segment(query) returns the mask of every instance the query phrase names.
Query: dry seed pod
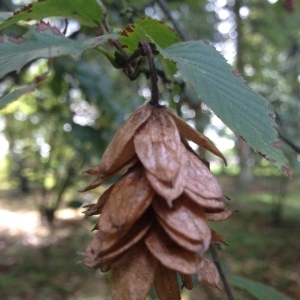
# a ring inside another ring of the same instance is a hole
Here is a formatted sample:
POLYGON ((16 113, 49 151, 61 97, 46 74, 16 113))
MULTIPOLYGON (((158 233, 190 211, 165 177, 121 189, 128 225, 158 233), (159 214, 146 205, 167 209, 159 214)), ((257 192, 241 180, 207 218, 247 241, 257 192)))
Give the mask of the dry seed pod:
POLYGON ((187 240, 192 240, 196 242, 202 241, 202 249, 198 252, 203 252, 207 250, 209 246, 210 242, 210 230, 207 224, 202 208, 192 202, 185 196, 182 196, 174 201, 172 208, 168 207, 164 200, 160 198, 154 198, 152 205, 156 213, 161 219, 163 224, 167 224, 169 228, 172 228, 172 231, 178 233, 178 235, 185 236, 187 240))
POLYGON ((199 159, 194 154, 187 150, 186 151, 188 158, 188 177, 187 182, 186 189, 190 190, 195 193, 199 194, 201 197, 209 199, 221 199, 223 196, 222 190, 216 179, 204 163, 199 159))
POLYGON ((155 277, 154 286, 158 296, 160 300, 179 300, 181 299, 180 294, 180 292, 177 280, 177 276, 176 272, 167 268, 161 264, 159 263, 156 273, 155 277))
POLYGON ((163 229, 172 240, 177 244, 182 247, 193 252, 196 252, 201 253, 203 250, 203 244, 201 240, 198 241, 192 240, 188 238, 173 230, 174 229, 170 227, 158 216, 157 215, 157 220, 163 229))
POLYGON ((99 232, 100 245, 98 246, 98 250, 96 254, 96 258, 101 257, 107 256, 108 258, 113 252, 115 256, 116 255, 123 252, 143 238, 151 226, 153 221, 153 217, 150 212, 146 212, 128 231, 128 229, 118 232, 114 234, 104 234, 99 232))
POLYGON ((103 174, 106 176, 116 172, 126 164, 134 157, 135 153, 133 142, 133 138, 135 134, 139 127, 145 123, 152 113, 153 108, 150 104, 146 104, 139 107, 126 121, 117 132, 108 146, 104 153, 100 164, 98 168, 98 174, 103 174))
POLYGON ((229 205, 223 205, 225 206, 221 209, 215 209, 205 208, 204 210, 206 219, 209 221, 221 221, 226 219, 232 214, 232 210, 227 206, 229 205))
POLYGON ((154 175, 146 171, 146 176, 155 192, 162 197, 167 201, 169 206, 172 206, 172 201, 179 197, 182 193, 185 187, 185 180, 183 179, 186 173, 186 168, 183 168, 182 172, 179 172, 180 175, 176 178, 174 183, 172 184, 160 180, 154 175))
POLYGON ((211 229, 211 242, 217 243, 220 242, 218 243, 223 243, 227 245, 228 245, 228 244, 224 238, 219 234, 215 231, 211 229))
POLYGON ((192 141, 198 145, 199 146, 204 148, 223 159, 223 160, 226 166, 227 164, 226 160, 223 155, 209 139, 204 135, 194 129, 185 122, 174 113, 171 109, 165 108, 166 112, 172 117, 176 124, 179 131, 181 137, 185 138, 192 141))
POLYGON ((167 183, 173 184, 174 180, 178 175, 181 164, 181 142, 179 134, 174 121, 168 115, 164 114, 162 109, 153 109, 153 112, 147 121, 136 133, 134 137, 134 142, 135 150, 141 162, 148 172, 155 175, 160 180, 167 183))
POLYGON ((93 238, 91 242, 88 245, 84 253, 84 257, 85 257, 82 263, 87 267, 93 269, 100 268, 101 270, 104 269, 109 270, 111 265, 112 260, 108 260, 102 257, 97 259, 96 254, 100 245, 101 241, 99 237, 99 233, 97 233, 93 238))
POLYGON ((183 285, 183 287, 184 287, 189 290, 192 290, 193 286, 194 286, 192 276, 190 275, 188 275, 180 273, 179 275, 180 275, 183 285))
MULTIPOLYGON (((109 173, 109 175, 106 175, 102 174, 99 176, 90 184, 84 189, 79 192, 84 192, 89 190, 94 189, 102 184, 106 181, 124 171, 130 168, 139 162, 136 156, 134 156, 131 160, 122 166, 119 169, 112 173, 109 173)), ((99 174, 96 172, 100 172, 99 166, 85 171, 85 172, 82 173, 86 173, 90 175, 94 175, 99 174)))
POLYGON ((197 273, 198 280, 208 285, 218 288, 219 290, 223 290, 223 289, 220 283, 220 277, 218 272, 213 262, 206 258, 203 258, 203 260, 201 262, 199 269, 197 273))
POLYGON ((175 271, 187 274, 195 274, 197 271, 200 259, 199 255, 196 253, 185 249, 179 246, 169 238, 165 232, 157 225, 152 227, 150 231, 145 238, 145 244, 152 254, 155 257, 166 267, 175 271))
POLYGON ((200 195, 187 188, 184 190, 184 194, 189 197, 189 199, 193 201, 204 208, 215 208, 222 209, 224 206, 224 204, 222 200, 220 199, 210 199, 204 198, 200 195))
POLYGON ((127 172, 113 187, 108 198, 106 203, 103 208, 100 220, 98 224, 98 228, 100 232, 113 234, 128 230, 134 223, 145 211, 151 204, 154 193, 146 177, 142 166, 138 165, 127 172))
POLYGON ((138 300, 145 299, 150 290, 153 283, 158 263, 157 261, 150 253, 143 243, 138 243, 127 251, 123 257, 112 266, 111 281, 111 292, 114 300, 125 300, 123 299, 138 300))
POLYGON ((97 203, 83 206, 85 208, 87 208, 87 210, 82 213, 84 213, 88 216, 90 216, 94 215, 101 214, 103 208, 109 198, 112 191, 114 187, 114 185, 112 185, 99 197, 97 203))
POLYGON ((176 277, 176 271, 180 274, 184 286, 190 290, 193 286, 191 274, 195 274, 206 283, 218 287, 218 275, 213 264, 203 259, 203 255, 212 242, 226 242, 223 238, 208 227, 207 220, 218 220, 226 217, 231 213, 223 199, 221 188, 209 169, 209 164, 193 152, 185 139, 189 139, 220 157, 224 158, 210 140, 190 127, 166 107, 156 107, 146 104, 133 113, 117 133, 108 147, 99 166, 86 171, 86 173, 100 176, 84 190, 97 187, 109 178, 127 170, 125 174, 101 196, 96 204, 87 206, 86 215, 102 214, 94 228, 99 230, 86 252, 84 264, 93 268, 98 267, 104 271, 112 270, 112 295, 114 300, 123 299, 144 299, 153 283, 161 300, 180 299, 180 293, 176 277))

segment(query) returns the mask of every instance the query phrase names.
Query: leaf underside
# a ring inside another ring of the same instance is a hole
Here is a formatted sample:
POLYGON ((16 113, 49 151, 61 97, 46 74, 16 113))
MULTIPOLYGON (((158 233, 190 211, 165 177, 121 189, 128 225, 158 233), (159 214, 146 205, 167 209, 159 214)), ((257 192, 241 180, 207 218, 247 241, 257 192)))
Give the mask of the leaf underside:
POLYGON ((17 39, 5 36, 0 38, 0 77, 12 71, 19 71, 26 64, 38 58, 44 58, 57 57, 63 55, 70 55, 74 57, 78 57, 86 50, 105 43, 110 39, 117 38, 117 35, 113 34, 105 35, 80 41, 71 40, 60 33, 59 29, 42 21, 42 22, 30 28, 23 37, 17 39))
POLYGON ((214 112, 233 132, 241 137, 257 152, 264 157, 290 177, 290 169, 286 158, 280 148, 280 142, 278 136, 276 123, 274 120, 274 114, 264 98, 250 89, 239 75, 233 71, 222 55, 211 46, 199 41, 189 41, 191 42, 178 43, 164 49, 157 45, 158 49, 165 59, 169 59, 175 63, 183 78, 187 82, 195 89, 201 100, 207 104, 214 112))

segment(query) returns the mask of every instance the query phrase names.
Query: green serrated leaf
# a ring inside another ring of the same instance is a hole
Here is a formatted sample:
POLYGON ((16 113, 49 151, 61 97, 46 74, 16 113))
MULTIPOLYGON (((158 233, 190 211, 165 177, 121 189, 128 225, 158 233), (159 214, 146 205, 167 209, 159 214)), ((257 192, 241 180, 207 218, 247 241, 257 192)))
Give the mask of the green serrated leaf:
POLYGON ((242 78, 236 73, 232 71, 231 67, 226 61, 222 55, 211 46, 199 41, 189 41, 191 42, 178 43, 164 49, 157 45, 163 57, 176 63, 176 65, 184 80, 191 84, 200 97, 229 128, 236 134, 242 137, 253 149, 264 157, 290 177, 290 169, 286 158, 280 148, 280 143, 274 119, 274 114, 266 100, 260 95, 256 93, 247 86, 242 78))
POLYGON ((61 34, 58 28, 49 25, 42 21, 41 23, 34 26, 21 38, 17 39, 8 37, 0 37, 0 77, 12 71, 18 71, 27 63, 38 58, 46 58, 55 57, 63 55, 70 55, 76 57, 80 56, 85 50, 92 48, 105 43, 110 39, 115 39, 119 36, 115 34, 110 34, 80 41, 75 41, 67 38, 61 34))
POLYGON ((228 275, 228 277, 229 281, 232 286, 242 290, 244 290, 253 296, 258 300, 291 300, 290 298, 284 295, 273 288, 272 287, 265 284, 248 279, 240 276, 232 275, 228 275))
POLYGON ((87 26, 94 27, 99 26, 103 19, 103 13, 99 5, 96 0, 53 0, 38 0, 38 2, 35 2, 26 6, 19 11, 15 12, 13 16, 8 19, 1 24, 0 25, 0 30, 22 20, 28 21, 29 20, 39 20, 43 18, 56 16, 68 17, 76 19, 82 24, 87 26))
POLYGON ((176 33, 165 24, 159 21, 149 18, 144 18, 139 20, 135 23, 124 27, 120 37, 120 42, 123 48, 127 50, 129 53, 133 53, 137 48, 139 43, 143 38, 149 42, 154 42, 158 45, 163 49, 171 45, 180 41, 176 33))

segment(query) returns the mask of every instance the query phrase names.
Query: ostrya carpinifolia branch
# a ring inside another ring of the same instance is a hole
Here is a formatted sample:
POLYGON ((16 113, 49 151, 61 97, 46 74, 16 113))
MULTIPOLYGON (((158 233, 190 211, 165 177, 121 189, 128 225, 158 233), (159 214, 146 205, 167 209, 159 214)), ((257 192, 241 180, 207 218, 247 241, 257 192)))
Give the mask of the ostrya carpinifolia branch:
POLYGON ((178 117, 169 108, 153 106, 149 103, 141 106, 132 114, 118 131, 104 153, 100 165, 84 172, 98 177, 82 191, 96 188, 110 178, 119 174, 123 174, 121 178, 101 195, 96 203, 86 206, 85 215, 101 215, 95 227, 96 233, 86 250, 83 264, 90 268, 99 268, 104 272, 111 271, 111 294, 114 300, 133 299, 145 299, 151 288, 154 287, 160 300, 180 300, 180 289, 177 282, 177 272, 181 278, 183 286, 189 289, 193 288, 192 275, 196 275, 198 279, 204 283, 221 289, 218 273, 214 265, 205 255, 211 243, 226 243, 223 237, 209 228, 208 221, 220 221, 230 216, 231 211, 224 199, 221 187, 209 169, 209 164, 192 150, 186 141, 189 140, 223 159, 226 165, 226 161, 221 153, 208 138, 191 127, 178 117))

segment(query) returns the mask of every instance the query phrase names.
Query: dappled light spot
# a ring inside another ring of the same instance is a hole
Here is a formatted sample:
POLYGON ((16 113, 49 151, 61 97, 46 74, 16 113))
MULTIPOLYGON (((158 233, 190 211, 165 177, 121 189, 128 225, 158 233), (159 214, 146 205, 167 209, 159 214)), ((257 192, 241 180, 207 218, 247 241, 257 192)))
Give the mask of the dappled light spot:
MULTIPOLYGON (((40 215, 37 211, 32 211, 20 210, 15 212, 5 209, 0 209, 0 231, 3 235, 17 239, 22 245, 38 246, 43 245, 68 236, 71 234, 70 227, 65 226, 64 230, 55 230, 55 236, 47 224, 41 220, 40 215)), ((62 222, 66 222, 70 225, 74 225, 78 226, 79 222, 82 222, 83 216, 79 210, 71 209, 62 209, 57 211, 56 216, 56 221, 54 225, 54 230, 56 225, 61 225, 62 222)), ((0 249, 1 251, 1 244, 0 249)))

